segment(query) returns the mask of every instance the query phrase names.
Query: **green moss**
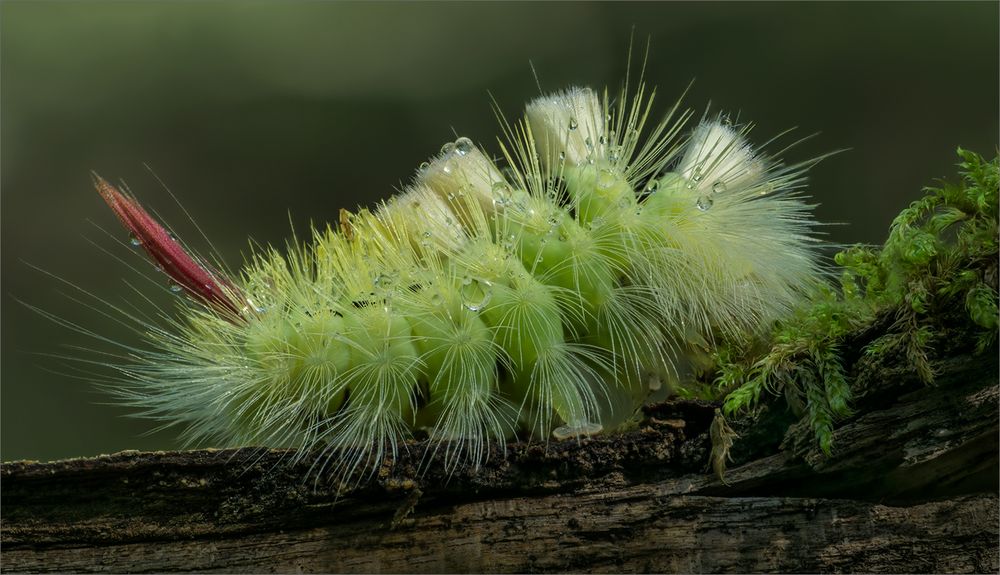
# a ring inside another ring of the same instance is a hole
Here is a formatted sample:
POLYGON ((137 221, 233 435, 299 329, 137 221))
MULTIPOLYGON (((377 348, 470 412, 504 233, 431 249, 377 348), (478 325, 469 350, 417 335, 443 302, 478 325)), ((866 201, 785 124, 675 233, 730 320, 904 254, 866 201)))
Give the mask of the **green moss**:
POLYGON ((973 152, 959 149, 961 181, 924 189, 926 195, 903 210, 893 223, 884 247, 855 246, 836 254, 840 286, 822 288, 789 319, 776 326, 769 342, 730 342, 717 349, 716 397, 723 400, 723 413, 728 416, 755 409, 766 395, 779 396, 813 428, 818 446, 827 454, 831 453, 834 425, 851 413, 852 382, 846 377, 841 349, 848 336, 868 327, 879 318, 895 318, 891 325, 865 347, 862 354, 873 359, 901 353, 922 381, 932 385, 931 345, 945 336, 939 318, 953 310, 965 310, 957 320, 976 338, 976 351, 981 353, 996 342, 998 323, 997 289, 998 227, 998 160, 987 161, 973 152))

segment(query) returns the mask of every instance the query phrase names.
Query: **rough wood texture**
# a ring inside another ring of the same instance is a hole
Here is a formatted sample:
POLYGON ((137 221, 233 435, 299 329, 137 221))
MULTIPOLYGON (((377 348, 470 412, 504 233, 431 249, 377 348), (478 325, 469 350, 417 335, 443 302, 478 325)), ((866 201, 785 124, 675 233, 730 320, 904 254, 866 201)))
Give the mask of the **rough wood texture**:
POLYGON ((837 427, 833 457, 818 454, 806 430, 794 426, 782 437, 760 432, 788 416, 778 407, 745 427, 725 484, 706 472, 713 405, 678 401, 651 409, 643 426, 630 434, 548 445, 511 445, 477 472, 464 471, 447 478, 433 461, 421 471, 425 447, 417 442, 394 464, 387 462, 367 486, 352 489, 309 474, 312 458, 291 462, 289 452, 254 450, 131 453, 50 463, 15 462, 2 465, 2 571, 166 571, 475 572, 584 571, 745 572, 749 571, 996 572, 1000 569, 998 514, 998 368, 995 352, 985 356, 957 355, 940 363, 937 386, 925 387, 902 367, 858 400, 857 415, 837 427))

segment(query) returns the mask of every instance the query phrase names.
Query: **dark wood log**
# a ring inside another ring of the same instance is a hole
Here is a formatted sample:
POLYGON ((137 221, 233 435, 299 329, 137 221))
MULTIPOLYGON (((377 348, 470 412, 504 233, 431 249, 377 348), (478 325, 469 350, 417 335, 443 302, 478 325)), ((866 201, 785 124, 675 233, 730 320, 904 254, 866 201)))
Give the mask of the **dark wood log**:
POLYGON ((832 457, 820 454, 807 430, 795 426, 778 437, 753 431, 769 428, 767 419, 788 421, 778 404, 755 421, 734 424, 744 435, 725 483, 707 472, 713 404, 677 401, 649 409, 645 423, 632 433, 558 443, 497 446, 493 458, 478 470, 462 469, 448 475, 423 443, 414 443, 394 462, 386 461, 369 483, 357 485, 333 482, 312 470, 316 455, 253 449, 124 454, 46 463, 17 462, 2 464, 1 564, 3 572, 83 571, 364 572, 508 572, 563 571, 741 572, 754 571, 997 572, 999 568, 998 367, 995 353, 982 356, 959 354, 939 362, 936 386, 924 386, 903 368, 858 400, 856 416, 837 427, 832 457))

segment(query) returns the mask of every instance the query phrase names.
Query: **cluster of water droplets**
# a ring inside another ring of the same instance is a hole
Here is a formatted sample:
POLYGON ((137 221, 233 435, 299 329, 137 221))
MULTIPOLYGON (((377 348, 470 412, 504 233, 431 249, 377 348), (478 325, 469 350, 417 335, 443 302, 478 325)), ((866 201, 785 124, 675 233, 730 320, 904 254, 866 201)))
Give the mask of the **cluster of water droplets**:
MULTIPOLYGON (((134 248, 138 248, 142 247, 144 242, 140 237, 133 233, 129 233, 129 244, 134 248)), ((184 287, 176 282, 170 281, 167 286, 169 291, 175 294, 179 294, 184 291, 184 287)), ((154 270, 159 273, 163 273, 163 268, 159 263, 154 261, 152 265, 154 270)), ((168 232, 168 237, 173 241, 177 241, 176 235, 172 232, 168 232)), ((207 288, 211 289, 211 286, 206 285, 207 288)))
MULTIPOLYGON (((716 197, 728 191, 727 184, 721 179, 712 183, 708 192, 700 194, 696 200, 696 207, 701 211, 708 211, 714 204, 716 197)), ((703 165, 700 164, 695 167, 691 178, 686 185, 687 189, 692 191, 699 187, 704 178, 703 169, 703 165)))

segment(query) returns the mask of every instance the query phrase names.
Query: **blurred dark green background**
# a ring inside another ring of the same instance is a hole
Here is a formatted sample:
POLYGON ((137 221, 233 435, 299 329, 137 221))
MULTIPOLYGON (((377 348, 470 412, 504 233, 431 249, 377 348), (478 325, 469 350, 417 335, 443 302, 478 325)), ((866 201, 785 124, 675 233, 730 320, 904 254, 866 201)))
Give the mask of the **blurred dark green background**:
POLYGON ((298 229, 334 218, 338 209, 385 198, 457 131, 497 151, 489 92, 510 116, 538 92, 529 62, 533 62, 545 91, 577 84, 617 86, 624 74, 629 33, 653 40, 647 70, 666 107, 695 78, 687 103, 700 111, 708 102, 756 121, 758 142, 790 126, 819 135, 788 155, 797 160, 837 148, 853 148, 814 169, 811 186, 821 220, 846 224, 828 228, 833 242, 881 242, 893 216, 935 178, 953 175, 957 144, 992 155, 998 143, 998 3, 554 4, 169 3, 5 2, 0 5, 0 129, 2 211, 2 459, 76 457, 129 448, 164 449, 177 446, 173 431, 142 435, 155 426, 132 418, 74 370, 80 367, 44 354, 89 357, 72 346, 114 349, 47 321, 18 303, 20 299, 119 342, 136 343, 139 337, 77 301, 81 294, 30 266, 37 266, 118 305, 151 308, 129 287, 131 283, 168 308, 172 298, 146 261, 120 244, 126 237, 90 185, 89 169, 125 183, 201 251, 208 247, 144 164, 168 184, 232 267, 241 262, 250 238, 280 245, 292 222, 298 229))

